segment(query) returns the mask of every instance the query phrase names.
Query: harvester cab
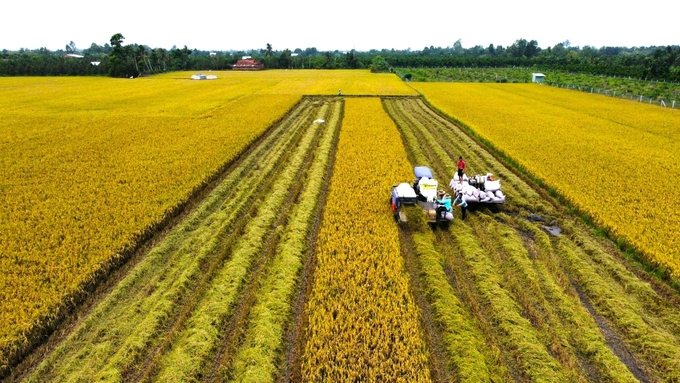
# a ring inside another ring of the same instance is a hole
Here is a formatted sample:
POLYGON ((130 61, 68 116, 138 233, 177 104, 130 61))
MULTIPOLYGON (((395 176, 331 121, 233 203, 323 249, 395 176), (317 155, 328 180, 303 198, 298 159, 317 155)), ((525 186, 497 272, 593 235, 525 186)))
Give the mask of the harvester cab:
POLYGON ((430 169, 424 166, 416 166, 414 169, 415 179, 412 186, 406 183, 393 186, 390 200, 395 218, 399 223, 404 223, 408 220, 404 210, 408 206, 418 206, 424 213, 428 223, 434 224, 441 223, 447 223, 453 220, 453 215, 444 205, 437 202, 438 182, 434 177, 430 169))

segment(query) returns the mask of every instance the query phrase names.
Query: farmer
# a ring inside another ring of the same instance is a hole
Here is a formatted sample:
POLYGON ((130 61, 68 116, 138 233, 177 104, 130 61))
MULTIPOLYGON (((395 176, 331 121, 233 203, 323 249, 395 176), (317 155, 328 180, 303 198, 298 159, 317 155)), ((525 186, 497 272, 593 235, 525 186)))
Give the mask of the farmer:
POLYGON ((456 199, 453 202, 454 206, 457 202, 461 209, 462 215, 462 219, 465 220, 466 214, 466 210, 468 205, 464 198, 463 197, 463 193, 459 192, 456 199))
POLYGON ((441 205, 445 206, 447 212, 450 212, 452 207, 451 200, 450 196, 446 195, 445 191, 441 190, 440 190, 438 194, 440 198, 436 200, 437 203, 441 205))
POLYGON ((451 200, 450 196, 446 195, 445 191, 440 190, 438 194, 439 198, 436 201, 438 206, 437 211, 438 216, 444 218, 446 217, 446 213, 451 212, 452 207, 451 200))
POLYGON ((462 156, 459 156, 459 159, 457 163, 457 170, 459 178, 459 182, 461 182, 462 184, 463 178, 462 180, 463 176, 466 166, 466 162, 464 161, 462 156))

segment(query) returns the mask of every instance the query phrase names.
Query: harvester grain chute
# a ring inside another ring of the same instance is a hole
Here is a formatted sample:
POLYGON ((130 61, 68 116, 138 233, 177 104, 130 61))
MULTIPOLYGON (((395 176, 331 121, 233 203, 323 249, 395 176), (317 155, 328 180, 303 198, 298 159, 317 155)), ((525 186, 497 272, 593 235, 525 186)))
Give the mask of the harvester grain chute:
POLYGON ((394 185, 392 188, 390 201, 395 218, 400 223, 404 223, 408 221, 407 215, 404 209, 414 206, 420 208, 424 213, 428 223, 432 224, 443 223, 447 223, 453 220, 453 216, 451 210, 437 200, 439 184, 428 167, 422 166, 416 166, 414 169, 415 179, 412 185, 405 183, 394 185))

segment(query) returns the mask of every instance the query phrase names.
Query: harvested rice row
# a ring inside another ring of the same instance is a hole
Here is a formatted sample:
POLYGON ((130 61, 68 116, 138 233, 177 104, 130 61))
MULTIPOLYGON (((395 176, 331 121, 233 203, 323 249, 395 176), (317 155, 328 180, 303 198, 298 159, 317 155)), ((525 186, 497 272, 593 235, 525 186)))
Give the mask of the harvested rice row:
POLYGON ((680 296, 668 291, 675 296, 674 302, 654 290, 649 282, 642 280, 624 266, 620 261, 621 257, 612 256, 613 246, 610 245, 609 252, 604 249, 600 243, 587 232, 585 228, 570 222, 562 225, 574 243, 578 245, 589 257, 592 264, 598 268, 601 275, 608 275, 612 282, 621 286, 626 293, 633 301, 639 311, 657 317, 675 337, 676 341, 680 340, 680 296))
MULTIPOLYGON (((551 353, 564 365, 568 368, 571 375, 570 380, 577 381, 592 378, 599 381, 622 382, 636 382, 635 378, 607 346, 594 321, 575 295, 570 297, 555 283, 550 273, 540 273, 546 270, 545 265, 530 254, 518 232, 513 226, 512 219, 503 213, 499 213, 494 216, 505 221, 501 224, 487 214, 479 214, 470 221, 480 238, 485 238, 489 243, 486 247, 494 247, 503 257, 499 260, 500 268, 505 276, 506 284, 513 293, 522 307, 525 314, 544 335, 549 341, 551 353), (578 325, 565 321, 559 314, 559 309, 577 311, 581 320, 578 325), (588 376, 585 364, 594 364, 598 376, 588 376), (547 295, 552 295, 553 300, 548 300, 547 295)), ((550 247, 537 251, 550 251, 550 247)))
POLYGON ((413 234, 412 245, 418 259, 423 281, 428 299, 433 308, 437 321, 441 327, 442 337, 450 359, 448 365, 455 373, 457 380, 461 382, 486 382, 497 381, 493 375, 495 362, 491 356, 480 330, 475 324, 474 319, 456 295, 443 269, 441 255, 436 250, 433 245, 434 236, 425 229, 413 234))
POLYGON ((394 124, 384 112, 379 99, 375 98, 346 99, 344 118, 326 206, 317 242, 316 253, 317 261, 312 288, 306 310, 309 316, 302 359, 302 381, 364 381, 431 382, 427 359, 428 354, 419 322, 417 307, 409 292, 409 280, 399 248, 398 230, 390 214, 385 214, 385 204, 375 202, 375 195, 388 197, 393 181, 409 177, 410 169, 404 149, 394 124), (370 196, 372 202, 366 203, 366 196, 370 196))
POLYGON ((566 238, 561 238, 557 241, 556 249, 563 265, 577 281, 597 311, 610 320, 634 353, 644 361, 654 375, 663 381, 680 381, 680 343, 673 331, 674 325, 668 326, 664 321, 654 317, 652 313, 643 309, 635 296, 627 294, 624 286, 620 285, 597 265, 592 263, 590 256, 584 252, 581 248, 566 238))
MULTIPOLYGON (((456 172, 458 156, 463 156, 468 165, 468 173, 472 169, 485 169, 494 173, 496 177, 510 172, 505 169, 495 171, 498 164, 489 167, 476 156, 472 154, 472 150, 469 146, 461 145, 456 141, 456 137, 443 136, 440 132, 441 128, 431 115, 423 116, 416 100, 393 99, 385 101, 387 105, 393 105, 392 109, 399 120, 411 127, 420 145, 425 144, 428 149, 428 155, 441 159, 447 159, 446 161, 439 163, 440 167, 435 174, 439 181, 442 189, 447 188, 452 175, 456 172)), ((510 198, 514 204, 529 204, 514 188, 506 188, 510 194, 510 198)), ((504 181, 506 177, 501 177, 504 181)))
POLYGON ((566 382, 570 373, 549 353, 543 341, 543 335, 522 314, 521 309, 511 293, 502 287, 503 283, 503 278, 497 269, 497 263, 489 256, 488 251, 479 240, 475 232, 467 224, 457 219, 450 228, 459 247, 474 281, 481 296, 489 307, 489 313, 497 328, 506 349, 510 351, 516 359, 521 369, 521 374, 531 381, 541 380, 552 382, 566 382))
MULTIPOLYGON (((563 381, 567 378, 568 374, 564 367, 548 353, 548 348, 542 343, 542 335, 527 319, 522 316, 521 311, 512 294, 503 287, 503 280, 493 266, 495 262, 490 259, 487 252, 476 239, 474 233, 467 225, 456 220, 451 228, 451 232, 456 232, 461 254, 464 258, 466 267, 471 276, 477 292, 486 305, 485 314, 490 316, 495 325, 498 338, 506 351, 511 353, 519 369, 519 373, 529 379, 535 379, 541 377, 550 381, 563 381), (464 227, 468 235, 462 236, 458 227, 464 227), (469 241, 461 244, 460 239, 469 237, 469 241)), ((435 164, 432 169, 438 174, 454 166, 453 161, 442 149, 436 140, 430 139, 427 144, 428 149, 424 156, 428 159, 427 165, 435 164)), ((422 124, 410 124, 401 120, 396 120, 402 130, 412 130, 416 136, 427 137, 429 133, 422 124)), ((420 151, 422 145, 408 147, 412 151, 420 151)))
MULTIPOLYGON (((565 329, 551 327, 550 325, 559 322, 557 318, 552 318, 552 323, 544 323, 538 326, 534 333, 539 350, 542 346, 544 353, 547 349, 551 350, 551 354, 555 355, 561 363, 562 372, 564 373, 564 377, 559 377, 572 381, 576 381, 582 375, 577 364, 577 357, 572 349, 563 349, 562 345, 564 340, 568 339, 568 335, 565 329), (559 336, 555 334, 559 332, 559 336)), ((517 299, 521 302, 531 301, 531 296, 526 293, 518 297, 518 293, 522 294, 522 290, 515 285, 514 290, 505 282, 508 280, 505 276, 499 280, 499 291, 507 291, 512 291, 505 303, 517 304, 512 300, 517 299)), ((429 153, 430 161, 437 164, 448 163, 449 167, 454 166, 453 160, 446 154, 442 154, 442 150, 437 148, 441 140, 432 139, 429 135, 428 145, 424 146, 431 149, 435 147, 431 152, 439 155, 433 156, 429 153)), ((424 129, 424 126, 432 127, 436 124, 428 124, 416 122, 415 117, 410 119, 410 127, 414 127, 420 137, 427 137, 429 132, 424 129)), ((533 312, 539 312, 544 310, 547 304, 544 300, 543 302, 532 302, 539 305, 533 312)), ((531 362, 532 357, 526 357, 523 366, 520 366, 522 373, 526 373, 526 368, 531 362)), ((507 336, 501 335, 500 340, 505 339, 505 347, 511 349, 514 347, 507 342, 507 336)), ((488 233, 478 233, 483 240, 491 238, 488 233)), ((526 313, 530 305, 521 305, 522 309, 521 313, 526 313)), ((442 172, 441 167, 438 165, 433 167, 435 173, 442 172)), ((554 363, 551 356, 546 353, 546 361, 554 363)), ((527 321, 528 327, 524 328, 530 331, 535 331, 527 321)), ((534 288, 539 287, 535 278, 533 281, 527 281, 534 283, 534 288)), ((527 292, 534 292, 531 287, 525 286, 527 292)), ((490 256, 494 251, 486 246, 485 251, 491 251, 490 256)), ((521 338, 515 337, 514 341, 521 341, 521 338)), ((408 129, 401 125, 403 131, 408 131, 408 129)), ((419 150, 420 146, 416 146, 415 152, 419 150)), ((496 258, 494 262, 501 261, 496 258)), ((408 115, 408 110, 403 113, 408 115)), ((492 308, 494 312, 498 308, 492 308)), ((410 103, 407 101, 402 101, 404 103, 410 103)), ((538 318, 537 314, 534 319, 538 318)), ((389 111, 389 104, 387 103, 389 111)))
POLYGON ((598 371, 597 381, 621 382, 638 380, 630 377, 630 372, 613 353, 596 324, 593 318, 580 301, 578 295, 574 290, 569 277, 556 258, 558 257, 547 234, 536 226, 525 220, 519 220, 518 229, 532 234, 527 246, 535 251, 536 259, 534 263, 537 272, 541 277, 540 282, 545 296, 564 323, 571 335, 572 342, 581 356, 598 371))
MULTIPOLYGON (((208 364, 220 341, 223 328, 235 304, 252 268, 257 261, 258 256, 263 250, 267 237, 272 235, 273 230, 279 230, 273 226, 282 213, 285 218, 285 203, 290 195, 289 191, 297 180, 298 174, 305 171, 305 166, 309 166, 308 155, 318 137, 315 125, 308 118, 304 135, 280 173, 276 175, 274 184, 257 209, 255 217, 250 220, 231 253, 231 258, 224 263, 211 281, 204 295, 189 316, 183 329, 172 340, 170 350, 158 360, 158 375, 154 377, 153 381, 166 382, 188 381, 199 378, 208 364)), ((321 108, 315 118, 325 118, 326 108, 321 108)))
POLYGON ((277 363, 280 359, 284 331, 290 320, 291 311, 290 300, 297 286, 298 276, 303 264, 304 257, 308 256, 307 245, 313 219, 319 207, 318 200, 324 184, 328 181, 325 177, 340 125, 343 105, 339 100, 332 103, 330 115, 325 124, 317 127, 323 131, 323 137, 316 151, 316 157, 304 181, 305 187, 294 210, 290 215, 289 222, 282 234, 283 240, 277 251, 276 258, 256 295, 257 303, 253 308, 249 320, 244 342, 238 350, 232 364, 223 366, 221 377, 240 382, 273 382, 278 368, 277 363))
MULTIPOLYGON (((486 342, 482 331, 475 323, 475 319, 466 305, 459 299, 444 270, 445 258, 433 247, 434 236, 420 226, 425 225, 419 210, 408 208, 409 227, 418 230, 411 235, 409 230, 405 235, 411 236, 411 246, 417 256, 419 269, 429 304, 432 306, 437 321, 441 327, 443 342, 447 350, 449 359, 447 366, 460 382, 473 381, 479 382, 494 381, 507 381, 509 377, 507 371, 486 342)), ((384 108, 396 122, 413 162, 417 164, 428 163, 412 130, 404 128, 404 123, 399 119, 403 117, 400 104, 391 100, 383 100, 384 108)))
MULTIPOLYGON (((516 221, 502 214, 494 214, 505 222, 499 225, 489 218, 485 218, 486 209, 481 209, 471 220, 486 249, 504 256, 496 259, 505 277, 503 285, 510 289, 521 305, 523 314, 530 319, 540 331, 550 349, 567 368, 573 379, 579 377, 599 381, 630 381, 635 379, 627 368, 621 362, 612 352, 587 310, 581 305, 569 280, 577 268, 583 273, 583 266, 559 266, 566 250, 554 251, 561 254, 544 263, 536 259, 529 262, 528 253, 530 246, 537 253, 549 254, 553 252, 550 241, 541 242, 539 247, 529 239, 526 246, 519 241, 515 230, 504 226, 520 226, 516 221), (491 226, 485 230, 479 220, 491 226), (552 282, 553 277, 560 281, 559 286, 552 282), (570 323, 559 328, 562 321, 570 323), (529 295, 522 291, 531 291, 533 295, 529 295), (572 342, 562 342, 565 338, 572 342)), ((598 311, 612 321, 636 355, 647 365, 646 371, 663 380, 673 380, 676 373, 675 350, 678 342, 677 337, 678 319, 677 308, 660 297, 650 286, 625 268, 611 253, 614 246, 610 246, 607 250, 582 228, 576 230, 561 218, 558 223, 577 243, 570 242, 577 256, 565 258, 573 261, 579 257, 596 272, 602 283, 598 284, 582 276, 574 278, 581 286, 587 280, 592 289, 584 289, 598 311), (633 326, 635 334, 628 334, 632 316, 622 322, 620 310, 613 310, 614 305, 627 308, 624 312, 634 313, 641 320, 633 326), (594 291, 609 285, 608 297, 604 299, 594 291)), ((460 145, 458 141, 441 139, 427 141, 431 144, 437 142, 452 148, 460 145)), ((520 206, 518 214, 521 223, 531 212, 520 206)), ((430 154, 436 173, 443 171, 436 165, 441 161, 430 154)), ((438 129, 438 124, 422 124, 434 131, 438 129)), ((557 214, 548 206, 540 209, 551 214, 557 214)), ((502 209, 513 210, 512 206, 503 205, 502 209)))
POLYGON ((262 199, 254 194, 257 188, 271 183, 271 175, 286 155, 288 147, 297 141, 301 131, 300 125, 290 123, 310 113, 306 101, 290 115, 290 119, 281 123, 263 143, 254 149, 195 210, 135 267, 93 311, 79 326, 42 364, 31 377, 37 381, 86 378, 102 373, 114 380, 122 374, 122 370, 134 365, 145 356, 144 351, 158 342, 159 336, 172 322, 211 263, 226 255, 224 247, 225 236, 240 225, 235 223, 247 216, 252 202, 262 199), (104 364, 120 360, 113 369, 105 370, 104 364))

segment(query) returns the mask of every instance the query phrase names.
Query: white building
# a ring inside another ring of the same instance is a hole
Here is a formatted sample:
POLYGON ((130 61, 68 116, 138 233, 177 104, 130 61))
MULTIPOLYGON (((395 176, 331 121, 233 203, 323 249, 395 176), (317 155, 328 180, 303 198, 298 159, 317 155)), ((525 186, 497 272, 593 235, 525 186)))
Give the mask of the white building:
POLYGON ((215 75, 206 75, 198 73, 199 74, 192 75, 191 78, 193 80, 212 80, 217 79, 217 76, 215 75))
POLYGON ((532 73, 532 82, 537 83, 543 83, 545 75, 541 73, 532 73))

